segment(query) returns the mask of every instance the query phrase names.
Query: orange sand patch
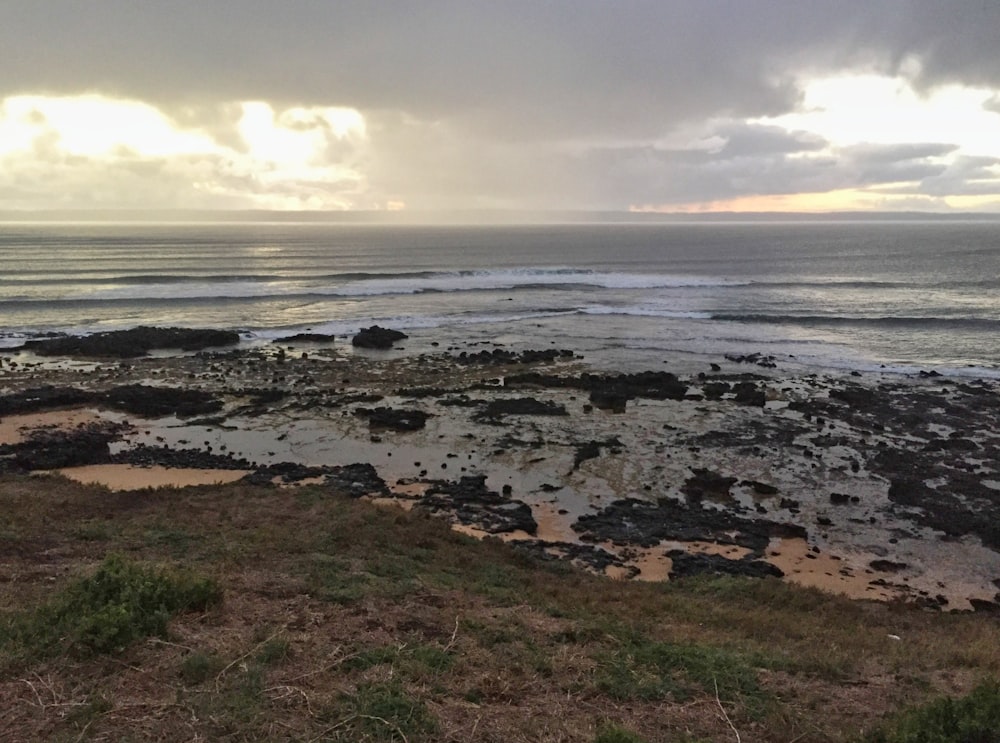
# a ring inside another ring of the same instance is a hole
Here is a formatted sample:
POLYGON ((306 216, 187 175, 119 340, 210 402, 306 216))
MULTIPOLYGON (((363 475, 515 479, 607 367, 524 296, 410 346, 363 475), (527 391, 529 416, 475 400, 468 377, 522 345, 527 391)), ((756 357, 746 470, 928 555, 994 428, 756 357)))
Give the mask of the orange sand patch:
POLYGON ((897 593, 886 587, 869 585, 873 576, 860 569, 852 569, 843 561, 828 553, 814 553, 804 539, 777 539, 773 539, 767 550, 765 560, 785 572, 785 580, 804 586, 813 587, 826 591, 845 595, 853 599, 889 600, 896 597, 897 593))
POLYGON ((412 511, 416 501, 408 499, 385 497, 366 497, 365 499, 374 505, 381 507, 392 508, 399 508, 405 511, 412 511))
POLYGON ((5 416, 0 422, 0 445, 10 445, 19 443, 25 440, 26 434, 35 429, 44 428, 53 428, 61 430, 71 430, 81 425, 86 425, 102 420, 93 410, 72 410, 48 411, 22 415, 5 416))
POLYGON ((570 521, 572 517, 568 514, 559 514, 557 507, 546 504, 532 505, 532 512, 537 525, 537 540, 549 542, 578 542, 578 535, 570 528, 570 521))
POLYGON ((535 537, 522 530, 517 530, 509 532, 494 534, 478 528, 462 524, 452 524, 452 529, 460 533, 479 539, 483 539, 488 537, 497 538, 505 542, 527 540, 535 540, 535 537))
POLYGON ((301 487, 313 485, 323 485, 325 482, 325 477, 321 476, 304 479, 292 482, 284 482, 281 476, 277 476, 271 479, 272 484, 282 487, 301 487))
POLYGON ((664 582, 669 580, 669 573, 672 568, 672 560, 661 548, 646 550, 631 562, 640 572, 635 576, 635 580, 654 582, 664 582))
POLYGON ((66 477, 87 484, 99 484, 116 491, 138 490, 148 488, 172 487, 176 488, 201 485, 223 484, 233 482, 249 473, 244 470, 214 470, 179 468, 151 467, 139 467, 131 465, 108 464, 66 468, 56 471, 66 477))
POLYGON ((422 482, 398 483, 389 487, 392 492, 400 496, 413 497, 421 497, 425 495, 431 484, 422 482))

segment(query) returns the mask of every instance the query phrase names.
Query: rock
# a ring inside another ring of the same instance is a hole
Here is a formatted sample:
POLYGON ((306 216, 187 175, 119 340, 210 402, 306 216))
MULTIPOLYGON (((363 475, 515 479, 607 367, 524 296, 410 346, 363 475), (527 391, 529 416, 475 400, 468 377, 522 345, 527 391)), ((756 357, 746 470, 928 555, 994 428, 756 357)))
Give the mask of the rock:
POLYGON ((70 430, 42 429, 32 431, 25 440, 16 444, 0 445, 0 471, 26 472, 107 463, 111 462, 110 442, 118 440, 126 427, 118 424, 95 423, 70 430))
POLYGON ((114 387, 96 398, 97 402, 111 408, 151 418, 172 415, 184 417, 214 413, 222 409, 223 405, 222 401, 211 394, 202 390, 152 386, 139 384, 114 387))
POLYGON ((0 397, 0 415, 14 415, 35 412, 52 409, 74 407, 89 404, 94 400, 94 393, 70 387, 43 386, 43 387, 32 388, 0 397))
POLYGON ((139 445, 123 450, 113 455, 110 461, 116 464, 127 464, 139 466, 157 466, 173 468, 236 470, 254 469, 248 460, 224 454, 215 454, 199 449, 176 449, 160 446, 139 445))
POLYGON ((741 382, 733 386, 733 392, 735 393, 734 400, 737 404, 759 407, 763 407, 766 401, 766 394, 764 390, 758 388, 757 385, 751 382, 741 382))
POLYGON ((619 390, 609 390, 603 391, 595 390, 590 392, 589 397, 590 403, 596 408, 604 410, 609 410, 615 413, 625 413, 629 397, 623 392, 619 390))
POLYGON ((885 559, 877 559, 869 563, 869 567, 873 570, 880 572, 896 573, 907 568, 909 566, 905 563, 892 561, 885 559))
POLYGON ((79 356, 95 358, 132 358, 144 356, 152 349, 175 349, 194 351, 212 347, 228 346, 239 343, 239 334, 233 331, 206 329, 165 328, 140 326, 126 330, 97 333, 87 336, 67 336, 27 341, 21 348, 43 356, 79 356))
POLYGON ((357 416, 367 418, 371 429, 385 429, 399 431, 415 431, 424 428, 429 414, 420 410, 408 409, 397 409, 386 407, 373 408, 358 408, 353 412, 357 416))
POLYGON ((739 484, 744 487, 750 487, 757 495, 774 495, 779 492, 778 488, 772 485, 752 480, 742 480, 739 484))
POLYGON ((483 422, 495 422, 507 416, 567 416, 568 412, 564 406, 553 402, 539 400, 529 397, 523 398, 501 398, 490 401, 480 409, 474 418, 483 422))
POLYGON ((616 437, 603 441, 591 441, 576 445, 576 449, 574 457, 574 462, 571 471, 576 471, 583 462, 600 456, 602 448, 610 448, 617 449, 623 446, 620 440, 616 437))
POLYGON ((563 542, 555 542, 539 540, 515 540, 510 542, 515 548, 543 561, 566 560, 590 569, 603 575, 610 566, 626 570, 630 579, 639 573, 639 569, 633 566, 629 566, 619 557, 603 549, 594 546, 563 542))
POLYGON ((390 349, 395 342, 409 337, 403 332, 391 329, 383 328, 377 325, 373 326, 361 330, 353 337, 351 342, 353 346, 361 348, 383 350, 390 349))
POLYGON ((667 553, 673 562, 668 576, 672 579, 677 579, 706 574, 736 575, 756 578, 773 577, 779 578, 784 575, 783 571, 768 562, 750 557, 736 560, 728 559, 721 555, 688 553, 682 550, 672 550, 667 553))
POLYGON ((330 344, 335 342, 335 336, 331 334, 307 333, 299 333, 279 338, 273 341, 274 344, 285 343, 302 343, 325 344, 330 344))
POLYGON ((599 512, 582 516, 571 526, 585 542, 610 541, 619 545, 657 546, 662 541, 703 541, 741 545, 761 555, 773 536, 806 538, 807 532, 803 527, 760 519, 744 518, 730 511, 704 508, 665 498, 655 503, 629 498, 615 501, 599 512))
POLYGON ((513 500, 485 487, 486 475, 461 476, 458 482, 438 481, 433 483, 422 498, 414 504, 414 509, 427 510, 434 513, 445 513, 458 522, 492 534, 522 531, 532 535, 537 534, 537 526, 530 507, 525 503, 513 500))
POLYGON ((681 489, 687 498, 689 502, 696 503, 707 497, 711 499, 719 500, 728 498, 730 487, 737 482, 737 478, 723 476, 706 469, 692 469, 693 475, 687 479, 681 489))

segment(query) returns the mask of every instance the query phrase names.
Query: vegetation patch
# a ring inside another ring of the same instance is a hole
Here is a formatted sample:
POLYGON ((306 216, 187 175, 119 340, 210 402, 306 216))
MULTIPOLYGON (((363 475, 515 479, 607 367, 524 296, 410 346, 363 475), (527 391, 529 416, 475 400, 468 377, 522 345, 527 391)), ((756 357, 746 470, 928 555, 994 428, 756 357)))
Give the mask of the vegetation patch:
POLYGON ((348 714, 327 730, 328 740, 388 743, 433 740, 432 736, 438 729, 438 723, 422 702, 409 696, 397 682, 361 685, 354 694, 344 696, 342 710, 348 714))
POLYGON ((992 680, 981 684, 966 696, 958 699, 947 697, 936 700, 903 714, 891 725, 865 738, 866 743, 1000 743, 1000 682, 992 680))
POLYGON ((669 697, 677 701, 686 701, 699 692, 716 694, 724 701, 741 701, 745 704, 752 699, 762 700, 764 694, 758 683, 757 668, 765 664, 759 659, 752 659, 743 654, 711 646, 650 641, 637 638, 624 643, 601 659, 598 687, 617 700, 655 700, 669 697))
POLYGON ((183 572, 164 571, 129 560, 117 554, 107 556, 94 574, 71 583, 49 602, 32 611, 14 616, 0 634, 0 641, 17 655, 45 657, 65 653, 80 657, 121 651, 137 639, 153 635, 165 636, 168 619, 176 613, 189 610, 203 610, 220 600, 221 592, 215 582, 183 572))

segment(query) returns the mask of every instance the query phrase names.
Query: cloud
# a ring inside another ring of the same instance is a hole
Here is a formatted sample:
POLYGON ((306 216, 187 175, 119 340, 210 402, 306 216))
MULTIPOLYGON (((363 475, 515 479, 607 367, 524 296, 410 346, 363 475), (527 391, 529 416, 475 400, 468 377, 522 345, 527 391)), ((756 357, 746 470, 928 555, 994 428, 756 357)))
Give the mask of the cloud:
MULTIPOLYGON (((126 0, 47 0, 43 3, 9 2, 0 6, 0 97, 26 92, 51 97, 90 94, 148 105, 180 132, 196 133, 210 144, 198 154, 188 148, 167 159, 119 141, 109 162, 74 159, 50 132, 35 137, 45 161, 3 153, 6 134, 0 129, 0 207, 42 199, 185 205, 280 205, 323 208, 364 208, 404 200, 409 207, 624 208, 633 203, 668 203, 899 183, 926 183, 928 189, 986 187, 989 181, 948 165, 960 153, 944 134, 919 133, 926 141, 895 150, 836 140, 830 132, 780 122, 780 117, 801 110, 809 80, 848 73, 899 76, 926 91, 953 82, 1000 90, 1000 55, 996 54, 1000 4, 978 0, 881 0, 877 3, 777 3, 772 0, 508 0, 430 0, 398 3, 375 0, 228 0, 139 3, 126 0), (247 101, 269 106, 272 131, 254 144, 246 129, 247 101), (339 135, 332 111, 355 111, 365 125, 363 134, 339 135)), ((1000 114, 999 95, 983 107, 1000 114)))

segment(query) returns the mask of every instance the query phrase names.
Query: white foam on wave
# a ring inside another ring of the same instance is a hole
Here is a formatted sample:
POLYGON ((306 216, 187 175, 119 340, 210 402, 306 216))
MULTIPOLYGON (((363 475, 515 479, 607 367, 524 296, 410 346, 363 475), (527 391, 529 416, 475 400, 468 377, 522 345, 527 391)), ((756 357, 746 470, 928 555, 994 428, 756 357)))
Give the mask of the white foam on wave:
POLYGON ((710 277, 666 274, 595 271, 561 268, 514 268, 484 271, 448 272, 419 277, 364 279, 342 287, 341 292, 347 296, 387 294, 409 294, 430 291, 444 292, 512 289, 535 286, 586 286, 613 289, 641 289, 734 286, 746 285, 746 283, 710 277))
POLYGON ((588 305, 579 310, 580 314, 591 315, 616 315, 672 319, 695 319, 712 320, 712 314, 707 312, 679 310, 650 305, 613 306, 609 305, 588 305))
POLYGON ((221 281, 114 286, 74 295, 87 300, 254 298, 308 295, 356 298, 390 295, 408 295, 429 292, 457 292, 507 290, 537 286, 558 287, 591 287, 626 290, 743 286, 748 283, 711 277, 667 274, 592 271, 564 268, 511 268, 494 270, 441 272, 415 276, 385 276, 352 280, 318 279, 277 280, 264 282, 231 280, 221 281))

